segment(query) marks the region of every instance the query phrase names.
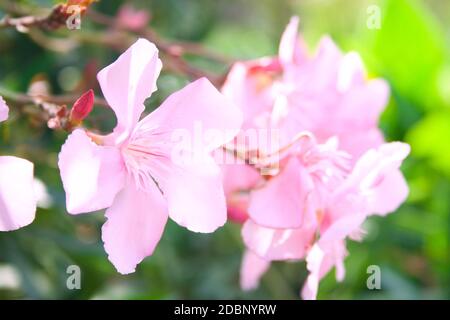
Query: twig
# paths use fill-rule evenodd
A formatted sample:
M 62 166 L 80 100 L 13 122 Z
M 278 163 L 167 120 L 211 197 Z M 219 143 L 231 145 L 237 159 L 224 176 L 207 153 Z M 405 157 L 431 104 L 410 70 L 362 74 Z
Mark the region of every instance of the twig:
M 135 31 L 137 34 L 155 43 L 156 46 L 162 51 L 171 55 L 177 55 L 190 54 L 200 56 L 210 60 L 225 64 L 231 64 L 232 60 L 224 56 L 210 50 L 199 44 L 183 41 L 168 41 L 161 38 L 150 28 L 143 28 L 140 30 Z M 125 31 L 131 31 L 125 28 L 124 28 L 117 23 L 115 19 L 109 16 L 90 9 L 86 14 L 91 20 L 99 24 L 105 25 L 117 29 L 125 29 Z
M 69 95 L 47 96 L 31 96 L 26 94 L 14 92 L 0 87 L 0 96 L 6 99 L 21 105 L 26 104 L 32 104 L 51 103 L 57 105 L 70 105 L 74 103 L 80 96 L 74 95 Z M 109 107 L 109 106 L 105 99 L 99 97 L 95 97 L 95 105 L 105 107 Z
M 59 28 L 65 25 L 68 17 L 66 9 L 66 5 L 61 4 L 54 7 L 48 15 L 43 17 L 32 16 L 32 15 L 23 17 L 13 18 L 7 16 L 0 20 L 0 28 L 14 27 L 19 31 L 23 32 L 27 32 L 30 27 L 36 27 L 48 30 L 54 30 Z
M 210 73 L 196 67 L 190 64 L 181 57 L 186 54 L 191 54 L 200 56 L 210 60 L 229 65 L 231 63 L 230 59 L 224 57 L 210 51 L 198 44 L 176 41 L 167 41 L 162 39 L 150 28 L 142 28 L 141 30 L 131 31 L 119 25 L 114 18 L 108 16 L 98 12 L 91 10 L 86 14 L 91 20 L 99 24 L 105 25 L 113 30 L 116 30 L 135 33 L 137 35 L 152 41 L 166 58 L 167 65 L 172 69 L 195 79 L 201 77 L 206 77 L 214 84 L 219 87 L 223 81 L 223 76 Z

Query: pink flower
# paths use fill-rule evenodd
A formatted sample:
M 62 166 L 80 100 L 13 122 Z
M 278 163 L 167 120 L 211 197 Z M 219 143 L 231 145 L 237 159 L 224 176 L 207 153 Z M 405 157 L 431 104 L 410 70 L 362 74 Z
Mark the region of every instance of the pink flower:
M 265 261 L 282 260 L 298 260 L 306 258 L 310 275 L 306 281 L 302 296 L 306 299 L 316 298 L 319 280 L 335 266 L 338 280 L 343 279 L 345 271 L 343 261 L 347 253 L 345 247 L 345 238 L 359 240 L 362 232 L 361 225 L 368 216 L 374 214 L 383 215 L 396 210 L 401 203 L 405 201 L 408 194 L 408 187 L 399 169 L 402 161 L 409 154 L 409 146 L 402 143 L 390 143 L 368 151 L 358 161 L 351 171 L 344 170 L 341 176 L 325 176 L 326 171 L 322 171 L 316 162 L 296 164 L 291 160 L 281 173 L 268 181 L 270 185 L 252 192 L 250 198 L 250 219 L 245 222 L 242 231 L 245 246 Z M 305 191 L 305 186 L 301 183 L 296 184 L 295 181 L 301 181 L 308 178 L 313 185 L 307 189 L 307 198 L 301 198 Z M 240 277 L 247 279 L 256 276 L 243 273 Z M 253 273 L 250 269 L 243 267 L 242 271 Z M 297 176 L 298 172 L 302 172 L 304 178 Z M 263 216 L 265 225 L 260 223 Z M 274 218 L 270 224 L 270 216 Z M 299 209 L 293 203 L 298 203 Z
M 148 12 L 144 10 L 139 10 L 130 5 L 125 4 L 120 7 L 119 11 L 117 16 L 118 24 L 122 27 L 135 31 L 141 30 L 143 28 L 148 24 L 150 20 L 150 16 Z
M 137 264 L 153 252 L 162 235 L 168 216 L 182 226 L 196 232 L 212 232 L 226 222 L 226 206 L 219 168 L 209 153 L 234 138 L 241 124 L 241 112 L 224 98 L 206 79 L 197 80 L 169 97 L 162 105 L 149 115 L 139 120 L 144 108 L 144 102 L 156 89 L 156 80 L 161 69 L 161 63 L 156 46 L 141 38 L 113 63 L 98 73 L 98 80 L 104 95 L 117 117 L 117 126 L 110 135 L 100 136 L 77 128 L 68 138 L 59 155 L 59 166 L 66 195 L 67 211 L 72 214 L 90 212 L 106 208 L 107 221 L 102 228 L 102 239 L 110 260 L 119 272 L 124 274 L 133 272 Z M 215 130 L 222 134 L 213 139 L 198 139 L 193 142 L 194 146 L 179 143 L 174 137 L 174 133 L 183 132 L 193 139 L 198 125 L 207 130 Z M 174 161 L 174 157 L 181 155 L 181 160 Z
M 27 160 L 21 158 L 10 156 L 0 156 L 0 231 L 10 231 L 18 229 L 31 223 L 35 219 L 36 205 L 36 200 L 34 192 L 33 164 Z M 5 121 L 8 117 L 8 107 L 0 95 L 0 122 Z
M 371 149 L 360 158 L 350 174 L 341 186 L 334 191 L 333 196 L 321 223 L 320 237 L 308 253 L 306 260 L 308 269 L 310 273 L 303 288 L 302 293 L 303 299 L 315 299 L 320 279 L 334 266 L 336 267 L 336 277 L 339 282 L 344 278 L 345 272 L 343 261 L 347 253 L 345 247 L 345 238 L 349 237 L 355 240 L 359 240 L 361 236 L 361 225 L 367 216 L 372 214 L 383 215 L 396 210 L 406 199 L 408 195 L 408 187 L 404 178 L 399 169 L 402 162 L 410 152 L 410 147 L 403 143 L 391 143 L 383 145 L 377 149 Z
M 343 279 L 345 272 L 343 261 L 347 253 L 345 243 L 347 238 L 358 240 L 362 237 L 362 222 L 372 214 L 384 215 L 396 210 L 408 195 L 408 187 L 399 167 L 409 152 L 409 146 L 402 143 L 386 143 L 378 126 L 379 117 L 387 102 L 389 92 L 387 84 L 381 79 L 368 80 L 361 60 L 356 53 L 342 54 L 329 37 L 323 38 L 315 55 L 310 56 L 298 34 L 298 18 L 293 17 L 282 37 L 278 56 L 238 63 L 233 66 L 222 89 L 223 93 L 239 106 L 244 114 L 244 129 L 274 131 L 279 133 L 279 152 L 257 141 L 246 142 L 246 152 L 263 155 L 261 163 L 253 164 L 253 169 L 274 165 L 263 156 L 277 152 L 277 168 L 270 175 L 246 176 L 242 168 L 225 167 L 224 176 L 229 214 L 239 209 L 241 220 L 248 219 L 243 223 L 242 234 L 246 250 L 241 269 L 241 284 L 244 289 L 254 288 L 272 260 L 306 260 L 310 274 L 305 284 L 302 296 L 309 299 L 316 297 L 320 279 L 335 266 L 338 280 Z M 242 131 L 235 141 L 244 141 Z M 241 203 L 236 204 L 236 196 L 241 196 Z
M 281 40 L 278 57 L 267 57 L 252 61 L 236 63 L 232 68 L 221 91 L 240 107 L 245 115 L 243 129 L 252 128 L 278 128 L 281 132 L 281 145 L 287 145 L 300 131 L 308 131 L 313 133 L 319 143 L 323 143 L 333 136 L 338 136 L 340 149 L 357 157 L 372 147 L 378 147 L 383 141 L 383 136 L 377 125 L 379 117 L 387 103 L 389 92 L 388 86 L 384 80 L 378 79 L 368 80 L 361 60 L 358 54 L 354 52 L 343 55 L 329 37 L 323 37 L 314 56 L 309 55 L 297 32 L 299 21 L 295 16 L 286 28 Z

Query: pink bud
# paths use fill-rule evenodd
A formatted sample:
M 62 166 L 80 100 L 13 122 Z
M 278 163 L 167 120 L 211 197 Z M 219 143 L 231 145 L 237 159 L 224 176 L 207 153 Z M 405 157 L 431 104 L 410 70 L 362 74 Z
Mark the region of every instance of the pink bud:
M 80 122 L 89 115 L 93 108 L 94 100 L 94 93 L 92 89 L 90 89 L 90 90 L 83 94 L 74 104 L 71 110 L 70 117 L 70 121 L 75 123 Z
M 120 9 L 117 17 L 118 23 L 121 27 L 126 28 L 133 31 L 137 31 L 142 29 L 146 27 L 150 20 L 150 14 L 144 10 L 139 10 L 129 5 L 123 5 Z

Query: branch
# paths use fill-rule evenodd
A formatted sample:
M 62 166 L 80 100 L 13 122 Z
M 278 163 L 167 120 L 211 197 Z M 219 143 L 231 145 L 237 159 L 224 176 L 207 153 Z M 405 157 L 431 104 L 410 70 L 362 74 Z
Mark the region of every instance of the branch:
M 191 54 L 201 56 L 210 60 L 226 64 L 232 63 L 232 60 L 227 57 L 212 51 L 197 43 L 182 41 L 167 41 L 161 38 L 150 28 L 143 28 L 140 30 L 135 31 L 137 34 L 151 41 L 162 51 L 171 55 L 178 55 Z M 131 31 L 118 24 L 114 18 L 90 9 L 86 14 L 92 21 L 115 29 L 122 29 L 125 31 Z
M 67 105 L 72 105 L 78 98 L 78 96 L 71 95 L 49 96 L 51 95 L 41 96 L 34 96 L 10 91 L 1 87 L 0 88 L 0 95 L 8 101 L 17 104 L 22 112 L 29 113 L 36 116 L 37 115 L 40 121 L 46 122 L 47 126 L 51 129 L 56 130 L 63 130 L 70 133 L 79 123 L 75 125 L 71 118 L 70 113 L 67 108 Z M 107 102 L 102 98 L 94 97 L 94 104 L 96 105 L 106 107 L 108 106 Z M 34 112 L 29 109 L 24 109 L 23 107 L 29 104 L 36 105 L 42 111 L 38 113 L 36 108 Z
M 113 17 L 91 10 L 86 13 L 90 20 L 108 27 L 113 30 L 130 32 L 147 39 L 155 44 L 161 52 L 167 59 L 167 65 L 172 69 L 188 76 L 194 79 L 201 77 L 207 77 L 215 86 L 220 87 L 224 80 L 224 75 L 216 75 L 198 68 L 190 64 L 181 57 L 186 54 L 191 54 L 203 57 L 207 59 L 228 65 L 232 63 L 230 59 L 208 50 L 201 45 L 193 43 L 177 41 L 166 41 L 161 38 L 150 28 L 142 28 L 141 30 L 131 31 L 117 23 Z
M 33 96 L 21 93 L 14 92 L 1 87 L 0 88 L 0 95 L 6 99 L 21 105 L 28 104 L 34 104 L 38 105 L 44 103 L 49 103 L 57 105 L 70 105 L 74 103 L 79 97 L 78 95 L 63 95 L 51 96 L 53 95 L 45 96 Z M 105 99 L 99 97 L 95 97 L 95 105 L 105 107 L 109 107 L 109 106 Z
M 43 17 L 32 16 L 32 15 L 23 17 L 13 18 L 6 16 L 0 21 L 0 28 L 14 27 L 21 32 L 27 32 L 30 27 L 36 27 L 48 30 L 55 30 L 65 25 L 68 17 L 66 9 L 66 5 L 61 4 L 54 7 L 48 15 Z

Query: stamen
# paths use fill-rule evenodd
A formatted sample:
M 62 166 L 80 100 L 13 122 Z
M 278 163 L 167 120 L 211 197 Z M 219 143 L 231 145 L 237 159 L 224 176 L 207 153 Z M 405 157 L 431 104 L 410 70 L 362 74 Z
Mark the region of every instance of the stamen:
M 168 146 L 164 139 L 160 139 L 163 132 L 158 132 L 151 128 L 144 128 L 142 127 L 133 134 L 128 143 L 124 146 L 122 151 L 128 172 L 133 178 L 136 184 L 137 190 L 150 191 L 155 183 L 162 194 L 163 192 L 161 187 L 162 177 L 169 169 L 170 158 L 169 157 Z

